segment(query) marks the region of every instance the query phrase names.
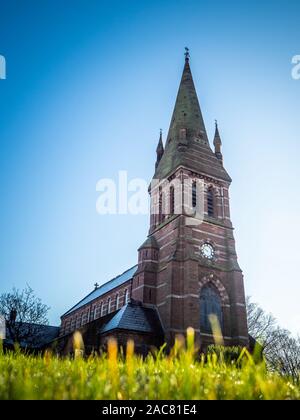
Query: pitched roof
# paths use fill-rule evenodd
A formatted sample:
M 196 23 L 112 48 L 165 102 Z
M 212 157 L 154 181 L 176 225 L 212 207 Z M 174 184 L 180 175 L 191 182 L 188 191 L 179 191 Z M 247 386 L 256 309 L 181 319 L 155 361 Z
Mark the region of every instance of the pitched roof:
M 131 301 L 120 309 L 101 329 L 100 332 L 102 333 L 118 329 L 128 330 L 141 332 L 148 333 L 152 333 L 156 335 L 162 334 L 162 327 L 156 311 L 155 309 L 142 306 L 142 304 L 132 301 Z
M 154 236 L 148 236 L 146 240 L 144 242 L 139 248 L 139 250 L 140 250 L 144 248 L 152 248 L 159 249 L 159 248 L 158 244 Z
M 24 339 L 19 343 L 21 347 L 28 347 L 37 349 L 42 347 L 49 343 L 58 337 L 59 333 L 60 327 L 53 326 L 40 324 L 30 323 L 17 323 L 21 325 L 19 333 L 20 335 L 24 334 Z M 13 345 L 14 342 L 10 335 L 9 329 L 7 327 L 6 332 L 5 344 Z
M 186 58 L 185 64 L 174 109 L 171 121 L 164 153 L 156 169 L 154 178 L 159 179 L 165 178 L 181 165 L 189 168 L 199 173 L 203 173 L 230 182 L 231 179 L 221 163 L 215 155 L 210 146 L 202 114 L 192 76 L 188 58 Z
M 98 288 L 94 290 L 85 297 L 69 310 L 62 316 L 64 316 L 72 312 L 89 303 L 95 299 L 100 297 L 115 288 L 121 285 L 131 279 L 132 279 L 135 272 L 137 268 L 137 264 L 120 275 L 116 277 L 105 283 Z

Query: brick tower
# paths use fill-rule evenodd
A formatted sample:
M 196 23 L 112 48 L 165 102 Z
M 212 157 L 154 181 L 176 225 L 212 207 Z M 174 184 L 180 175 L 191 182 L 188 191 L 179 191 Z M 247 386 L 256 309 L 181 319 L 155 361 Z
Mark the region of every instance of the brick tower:
M 248 336 L 243 278 L 242 272 L 238 264 L 229 205 L 229 190 L 231 179 L 223 166 L 222 145 L 217 123 L 214 140 L 214 152 L 210 147 L 189 64 L 189 54 L 187 49 L 185 56 L 185 65 L 164 149 L 161 132 L 157 149 L 157 158 L 154 177 L 149 190 L 151 197 L 151 211 L 149 236 L 139 249 L 138 268 L 132 281 L 132 298 L 158 310 L 167 343 L 171 345 L 176 334 L 184 334 L 187 328 L 191 326 L 195 329 L 197 339 L 203 348 L 213 342 L 210 314 L 214 314 L 222 330 L 225 345 L 237 345 L 248 346 Z

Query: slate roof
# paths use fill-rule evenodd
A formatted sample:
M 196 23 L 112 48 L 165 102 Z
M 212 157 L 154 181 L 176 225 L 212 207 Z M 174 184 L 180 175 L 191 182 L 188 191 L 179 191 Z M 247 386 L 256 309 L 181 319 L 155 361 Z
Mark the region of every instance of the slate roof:
M 198 173 L 203 173 L 210 176 L 230 182 L 231 179 L 220 161 L 215 155 L 210 146 L 202 114 L 194 84 L 188 58 L 186 60 L 172 117 L 168 134 L 164 153 L 157 167 L 154 177 L 156 179 L 165 179 L 180 166 L 184 166 Z M 182 133 L 183 128 L 186 130 L 186 134 Z
M 157 242 L 154 236 L 149 236 L 145 241 L 139 248 L 139 250 L 143 249 L 144 248 L 152 248 L 159 249 L 158 243 Z
M 27 330 L 32 331 L 35 337 L 30 337 L 26 339 L 19 343 L 21 347 L 25 347 L 36 348 L 36 349 L 41 348 L 57 338 L 59 334 L 60 327 L 53 326 L 40 324 L 35 324 L 23 323 L 22 325 L 23 329 L 20 329 L 26 334 Z M 13 345 L 14 343 L 11 337 L 8 329 L 6 329 L 6 337 L 4 341 L 5 345 Z
M 156 310 L 155 309 L 142 306 L 142 304 L 137 302 L 131 301 L 120 309 L 100 330 L 100 333 L 104 333 L 110 331 L 118 329 L 127 330 L 146 333 L 152 333 L 156 335 L 160 335 L 163 334 L 162 327 Z
M 116 277 L 105 283 L 98 288 L 94 290 L 85 297 L 69 310 L 62 316 L 64 316 L 72 312 L 89 303 L 95 299 L 98 298 L 113 289 L 121 285 L 131 279 L 132 279 L 135 272 L 137 268 L 137 264 L 120 275 Z

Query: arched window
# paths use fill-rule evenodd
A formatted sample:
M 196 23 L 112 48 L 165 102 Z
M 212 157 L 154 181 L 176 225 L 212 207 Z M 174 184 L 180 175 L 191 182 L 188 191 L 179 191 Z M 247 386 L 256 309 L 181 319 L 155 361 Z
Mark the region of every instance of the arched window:
M 70 320 L 67 320 L 65 323 L 65 333 L 69 333 L 70 331 L 70 326 L 72 329 L 72 324 L 71 326 Z M 75 325 L 74 327 L 73 329 L 75 329 Z M 72 330 L 71 328 L 71 332 Z
M 108 298 L 107 304 L 108 310 L 107 308 L 107 313 L 110 313 L 111 311 L 111 298 Z
M 86 324 L 87 320 L 87 312 L 85 312 L 82 314 L 82 318 L 81 325 L 82 325 Z
M 71 327 L 71 331 L 75 330 L 76 324 L 75 317 L 73 319 L 72 317 L 70 323 Z
M 92 306 L 92 308 L 90 314 L 90 321 L 93 321 L 94 320 L 95 312 L 95 306 Z
M 100 315 L 100 305 L 98 304 L 96 304 L 94 311 L 95 311 L 94 314 L 94 319 L 98 319 Z
M 125 295 L 124 302 L 126 305 L 129 301 L 129 293 L 128 289 L 125 290 Z
M 207 208 L 208 216 L 210 217 L 214 217 L 214 192 L 212 187 L 210 187 L 207 192 Z
M 101 310 L 100 314 L 101 312 L 101 316 L 105 315 L 104 314 L 104 304 L 102 301 L 100 305 Z
M 195 209 L 197 205 L 197 184 L 195 180 L 192 185 L 192 207 Z
M 174 215 L 175 207 L 175 197 L 174 186 L 171 186 L 170 189 L 170 215 Z
M 203 287 L 201 291 L 200 298 L 200 331 L 202 332 L 211 333 L 212 331 L 211 325 L 209 317 L 212 314 L 216 315 L 220 326 L 222 331 L 223 323 L 223 319 L 221 301 L 218 291 L 212 285 L 208 285 Z
M 120 301 L 120 297 L 119 293 L 117 293 L 116 298 L 116 310 L 120 309 L 119 308 Z

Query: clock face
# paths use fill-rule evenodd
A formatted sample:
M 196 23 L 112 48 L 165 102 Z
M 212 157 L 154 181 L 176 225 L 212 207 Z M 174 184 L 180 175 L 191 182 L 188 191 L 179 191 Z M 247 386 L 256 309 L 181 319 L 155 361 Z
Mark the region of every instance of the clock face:
M 214 257 L 215 253 L 214 249 L 212 245 L 208 243 L 206 243 L 201 246 L 201 253 L 202 257 L 206 258 L 210 260 L 212 260 Z

